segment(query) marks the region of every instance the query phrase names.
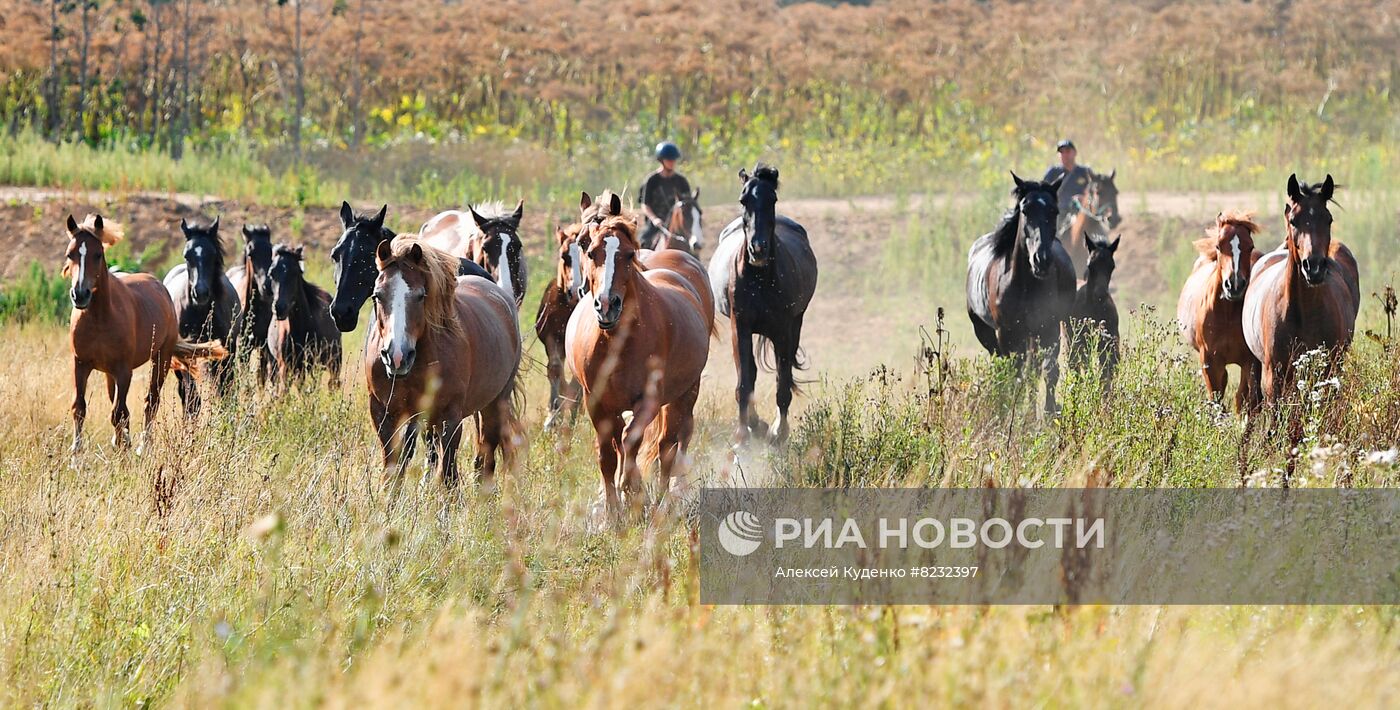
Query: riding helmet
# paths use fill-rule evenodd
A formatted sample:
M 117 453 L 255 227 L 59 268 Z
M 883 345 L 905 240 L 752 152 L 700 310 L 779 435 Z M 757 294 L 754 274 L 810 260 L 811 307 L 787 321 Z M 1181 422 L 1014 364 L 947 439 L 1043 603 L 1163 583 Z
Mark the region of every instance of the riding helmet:
M 670 141 L 664 141 L 656 145 L 655 152 L 655 158 L 658 160 L 677 160 L 681 159 L 681 152 L 677 145 Z

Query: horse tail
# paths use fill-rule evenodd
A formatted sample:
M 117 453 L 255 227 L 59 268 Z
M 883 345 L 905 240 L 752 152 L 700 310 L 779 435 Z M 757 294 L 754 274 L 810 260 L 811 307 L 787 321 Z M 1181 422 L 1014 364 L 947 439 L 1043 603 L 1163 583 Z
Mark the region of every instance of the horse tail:
M 172 357 L 172 366 L 178 370 L 190 370 L 196 361 L 201 359 L 222 360 L 228 356 L 228 352 L 218 340 L 198 343 L 192 343 L 182 338 L 177 340 Z
M 766 336 L 756 335 L 757 345 L 757 353 L 756 362 L 766 372 L 777 372 L 777 356 L 773 341 Z M 804 349 L 799 345 L 795 349 L 793 357 L 793 370 L 805 371 L 808 367 L 809 363 Z M 805 394 L 802 385 L 810 383 L 812 379 L 800 379 L 793 377 L 793 390 L 799 394 Z

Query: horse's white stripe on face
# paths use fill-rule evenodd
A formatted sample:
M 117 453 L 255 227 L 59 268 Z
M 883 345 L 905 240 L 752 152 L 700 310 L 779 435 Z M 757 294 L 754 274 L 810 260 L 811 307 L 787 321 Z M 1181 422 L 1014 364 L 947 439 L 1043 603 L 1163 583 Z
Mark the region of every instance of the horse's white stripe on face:
M 75 286 L 84 284 L 86 280 L 85 273 L 86 269 L 87 249 L 86 243 L 81 243 L 78 250 L 79 256 L 79 261 Z
M 514 299 L 515 294 L 508 255 L 508 248 L 511 242 L 511 235 L 507 233 L 502 233 L 500 253 L 498 258 L 499 270 L 498 285 L 502 288 Z
M 579 295 L 582 283 L 582 270 L 581 266 L 582 254 L 581 248 L 577 241 L 571 243 L 569 249 L 572 277 L 572 290 L 575 295 Z
M 391 359 L 396 365 L 401 362 L 408 346 L 407 339 L 407 305 L 408 287 L 401 274 L 395 273 L 388 284 L 389 296 L 389 307 L 390 353 Z
M 691 205 L 692 223 L 692 243 L 698 246 L 703 245 L 704 241 L 703 229 L 701 222 L 701 214 L 697 205 Z
M 615 257 L 620 245 L 619 239 L 615 236 L 607 236 L 605 240 L 605 261 L 603 283 L 599 298 L 600 302 L 605 303 L 610 298 L 615 272 Z
M 1240 240 L 1238 236 L 1234 236 L 1231 241 L 1231 247 L 1234 270 L 1238 273 L 1242 270 L 1241 253 Z

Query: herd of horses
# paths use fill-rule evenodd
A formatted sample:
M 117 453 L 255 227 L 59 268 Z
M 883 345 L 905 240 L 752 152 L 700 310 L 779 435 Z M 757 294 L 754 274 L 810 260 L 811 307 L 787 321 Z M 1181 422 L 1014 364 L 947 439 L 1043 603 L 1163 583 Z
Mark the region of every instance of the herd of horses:
M 198 414 L 201 385 L 227 396 L 238 372 L 258 353 L 258 384 L 280 391 L 323 370 L 334 385 L 340 377 L 343 333 L 356 330 L 365 301 L 372 301 L 363 358 L 371 422 L 381 445 L 387 481 L 399 483 L 421 437 L 431 472 L 450 486 L 458 481 L 457 451 L 469 418 L 476 437 L 475 473 L 488 486 L 500 465 L 510 468 L 524 439 L 519 417 L 523 347 L 518 318 L 529 283 L 520 230 L 524 202 L 509 211 L 496 202 L 437 214 L 416 233 L 397 234 L 385 226 L 387 206 L 372 214 L 357 213 L 345 202 L 338 213 L 343 231 L 330 253 L 335 284 L 333 295 L 306 280 L 303 247 L 273 243 L 268 225 L 243 225 L 243 262 L 226 269 L 218 218 L 205 226 L 180 222 L 185 242 L 183 260 L 165 278 L 109 271 L 104 251 L 122 238 L 120 227 L 92 214 L 80 224 L 70 216 L 65 266 L 73 308 L 70 326 L 74 373 L 74 457 L 81 451 L 87 378 L 94 369 L 106 374 L 117 447 L 129 444 L 126 396 L 134 368 L 153 363 L 145 417 L 149 432 L 166 372 L 175 368 L 186 416 Z M 817 264 L 803 226 L 777 213 L 779 170 L 760 164 L 752 173 L 740 170 L 742 214 L 723 230 L 707 269 L 697 256 L 705 241 L 697 193 L 679 196 L 655 244 L 639 243 L 639 216 L 608 190 L 597 199 L 583 192 L 578 221 L 557 229 L 556 270 L 541 299 L 535 329 L 546 351 L 551 391 L 547 429 L 573 420 L 582 405 L 593 424 L 607 510 L 641 507 L 641 471 L 658 462 L 664 496 L 694 433 L 694 411 L 718 313 L 729 318 L 738 378 L 736 439 L 784 440 L 800 354 L 802 319 L 816 289 Z M 775 355 L 779 422 L 770 430 L 751 406 L 758 360 L 755 340 Z
M 1337 367 L 1352 339 L 1361 298 L 1358 265 L 1349 248 L 1332 238 L 1332 215 L 1328 206 L 1337 187 L 1329 174 L 1321 184 L 1305 184 L 1294 175 L 1287 182 L 1284 244 L 1267 255 L 1254 247 L 1260 227 L 1248 212 L 1221 212 L 1205 237 L 1194 242 L 1199 254 L 1179 296 L 1177 319 L 1183 339 L 1199 354 L 1200 368 L 1210 398 L 1219 403 L 1226 392 L 1228 365 L 1239 366 L 1242 378 L 1235 395 L 1236 411 L 1245 415 L 1282 401 L 1296 377 L 1296 363 L 1306 352 L 1324 352 L 1327 372 Z M 1119 223 L 1114 175 L 1094 175 L 1085 194 L 1073 202 L 1072 215 L 1060 215 L 1057 198 L 1061 182 L 1024 181 L 1013 173 L 1015 202 L 993 231 L 977 239 L 969 252 L 966 293 L 968 313 L 978 340 L 993 355 L 1014 358 L 1021 366 L 1037 356 L 1046 382 L 1045 410 L 1054 414 L 1062 334 L 1069 342 L 1071 363 L 1087 364 L 1094 355 L 1104 387 L 1110 386 L 1118 356 L 1118 313 L 1109 288 L 1121 235 L 1110 242 L 1107 232 Z
M 323 370 L 334 384 L 341 370 L 343 333 L 355 330 L 365 301 L 373 301 L 363 358 L 371 422 L 381 444 L 387 479 L 399 482 L 420 438 L 426 443 L 429 468 L 449 486 L 458 480 L 457 450 L 469 418 L 476 437 L 475 472 L 488 485 L 500 464 L 509 468 L 524 439 L 518 415 L 523 344 L 518 324 L 529 277 L 520 236 L 523 202 L 510 211 L 496 203 L 440 213 L 415 233 L 398 235 L 385 226 L 387 206 L 367 215 L 341 205 L 342 234 L 332 249 L 335 295 L 305 280 L 303 248 L 273 243 L 268 225 L 243 225 L 243 261 L 225 270 L 219 224 L 181 224 L 185 258 L 165 278 L 109 271 L 104 251 L 122 237 L 120 227 L 91 214 L 81 224 L 69 215 L 65 273 L 71 284 L 75 457 L 82 446 L 86 383 L 93 369 L 106 374 L 116 446 L 128 446 L 130 416 L 125 403 L 134 368 L 153 363 L 145 411 L 147 428 L 157 412 L 164 377 L 174 368 L 187 417 L 199 412 L 201 383 L 227 395 L 237 370 L 259 352 L 258 383 L 278 390 Z M 691 442 L 696 401 L 718 315 L 728 318 L 737 378 L 737 440 L 758 436 L 778 444 L 787 437 L 804 316 L 816 290 L 818 266 L 804 227 L 777 212 L 779 172 L 762 165 L 740 173 L 742 214 L 723 229 L 707 268 L 697 256 L 704 240 L 697 194 L 679 196 L 655 244 L 639 243 L 640 218 L 612 191 L 580 197 L 578 220 L 556 229 L 554 271 L 538 306 L 534 329 L 546 353 L 550 395 L 546 430 L 572 422 L 582 406 L 593 424 L 604 499 L 610 512 L 642 504 L 641 471 L 657 462 L 664 496 Z M 1360 298 L 1357 262 L 1348 248 L 1331 237 L 1334 179 L 1310 186 L 1294 176 L 1288 180 L 1284 245 L 1265 255 L 1254 246 L 1260 227 L 1247 212 L 1223 212 L 1196 246 L 1198 258 L 1181 292 L 1177 316 L 1184 340 L 1198 352 L 1207 392 L 1218 403 L 1225 394 L 1228 364 L 1242 369 L 1234 403 L 1241 414 L 1282 399 L 1295 376 L 1295 362 L 1306 352 L 1323 350 L 1334 367 L 1352 339 Z M 1104 388 L 1111 386 L 1119 348 L 1118 312 L 1110 289 L 1120 237 L 1108 238 L 1121 221 L 1113 173 L 1093 176 L 1066 216 L 1059 213 L 1059 182 L 1024 181 L 1013 173 L 1015 204 L 969 250 L 966 293 L 974 334 L 989 352 L 1021 364 L 1038 357 L 1046 381 L 1045 410 L 1055 413 L 1061 339 L 1067 336 L 1071 364 L 1098 367 Z M 776 371 L 778 420 L 772 428 L 758 416 L 752 402 L 760 359 L 767 352 Z

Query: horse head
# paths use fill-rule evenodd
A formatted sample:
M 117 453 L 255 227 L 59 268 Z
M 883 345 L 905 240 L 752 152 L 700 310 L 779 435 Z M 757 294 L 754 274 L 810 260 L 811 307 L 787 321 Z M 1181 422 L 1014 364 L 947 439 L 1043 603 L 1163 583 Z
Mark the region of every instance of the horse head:
M 65 254 L 63 274 L 70 279 L 70 299 L 75 309 L 84 310 L 90 306 L 94 296 L 104 283 L 108 270 L 105 258 L 105 248 L 119 241 L 121 235 L 120 230 L 116 225 L 105 222 L 99 214 L 90 214 L 80 225 L 70 213 L 66 225 L 69 236 L 69 242 Z
M 625 217 L 611 217 L 601 223 L 590 228 L 583 249 L 583 274 L 585 291 L 593 295 L 595 314 L 600 328 L 606 331 L 615 327 L 621 319 L 631 277 L 638 267 L 636 259 L 639 248 L 634 222 Z
M 556 284 L 560 290 L 568 294 L 571 300 L 579 297 L 583 283 L 582 269 L 583 253 L 580 237 L 583 231 L 583 225 L 573 224 L 555 230 L 558 244 L 558 252 L 556 278 Z
M 1214 237 L 1213 248 L 1223 296 L 1226 300 L 1234 302 L 1242 300 L 1247 289 L 1253 264 L 1251 257 L 1255 250 L 1253 237 L 1260 229 L 1248 213 L 1220 213 L 1216 224 L 1207 234 Z
M 1085 274 L 1086 283 L 1100 295 L 1107 292 L 1107 288 L 1116 265 L 1115 254 L 1121 240 L 1121 235 L 1110 241 L 1093 238 L 1086 239 L 1086 243 L 1089 253 Z
M 1101 220 L 1105 220 L 1109 229 L 1116 229 L 1122 222 L 1121 214 L 1118 203 L 1119 199 L 1119 192 L 1115 183 L 1116 169 L 1105 175 L 1096 173 L 1091 176 L 1090 194 L 1094 207 L 1095 216 Z
M 756 267 L 765 267 L 772 258 L 776 240 L 776 206 L 779 183 L 779 172 L 777 168 L 759 163 L 752 174 L 742 169 L 738 172 L 743 185 L 739 202 L 744 207 L 743 228 L 746 241 L 745 249 L 748 263 Z
M 223 262 L 224 255 L 222 242 L 218 234 L 220 220 L 217 216 L 207 227 L 192 225 L 182 218 L 180 226 L 186 240 L 183 256 L 186 267 L 188 296 L 192 304 L 202 307 L 209 305 L 214 299 L 217 287 L 224 277 Z
M 1013 171 L 1012 176 L 1015 182 L 1016 210 L 1019 220 L 1019 233 L 1017 237 L 1024 245 L 1027 251 L 1032 274 L 1035 278 L 1042 279 L 1051 273 L 1054 259 L 1053 246 L 1057 240 L 1056 231 L 1058 212 L 1058 191 L 1064 176 L 1048 183 L 1020 179 Z
M 703 221 L 703 212 L 699 205 L 699 188 L 690 194 L 682 194 L 677 197 L 673 205 L 668 222 L 667 229 L 674 235 L 685 240 L 691 251 L 698 253 L 704 247 Z
M 255 289 L 265 298 L 271 298 L 272 286 L 270 271 L 273 259 L 273 246 L 271 242 L 270 228 L 267 224 L 255 225 L 246 224 L 241 228 L 244 239 L 244 252 L 245 270 Z
M 1337 187 L 1331 175 L 1327 175 L 1323 183 L 1312 185 L 1300 183 L 1295 174 L 1290 176 L 1287 188 L 1289 200 L 1284 209 L 1288 239 L 1288 250 L 1291 261 L 1295 262 L 1306 286 L 1318 286 L 1325 282 L 1330 263 L 1331 229 L 1333 220 L 1328 205 Z
M 343 232 L 331 252 L 336 290 L 330 305 L 331 314 L 338 329 L 343 332 L 353 331 L 357 325 L 359 309 L 370 295 L 378 273 L 375 258 L 379 246 L 393 239 L 394 234 L 384 227 L 387 204 L 373 216 L 356 214 L 347 202 L 343 202 L 339 214 Z
M 523 199 L 512 212 L 507 214 L 496 205 L 485 209 L 486 215 L 479 213 L 476 207 L 468 208 L 480 235 L 472 248 L 477 252 L 475 260 L 497 276 L 497 282 L 518 304 L 525 294 L 521 281 L 523 253 L 522 244 L 517 232 L 523 216 Z
M 303 273 L 304 255 L 303 246 L 293 247 L 279 243 L 275 248 L 271 267 L 269 271 L 271 286 L 270 294 L 273 305 L 273 315 L 279 321 L 287 319 L 298 294 L 304 287 L 304 277 Z

